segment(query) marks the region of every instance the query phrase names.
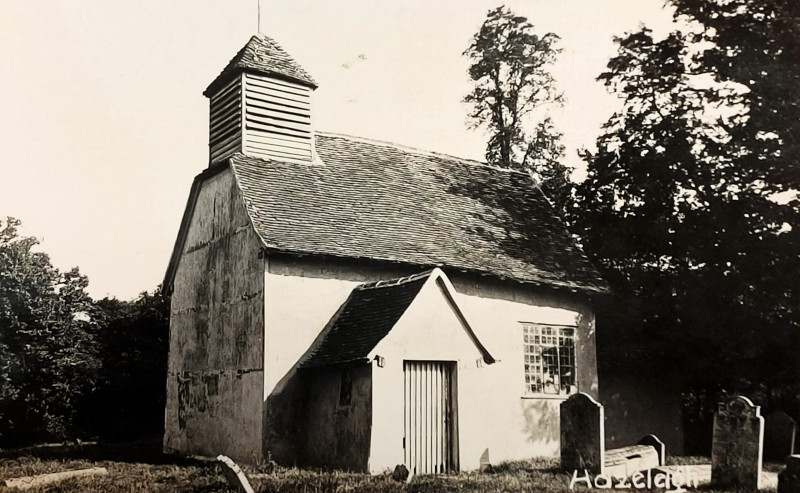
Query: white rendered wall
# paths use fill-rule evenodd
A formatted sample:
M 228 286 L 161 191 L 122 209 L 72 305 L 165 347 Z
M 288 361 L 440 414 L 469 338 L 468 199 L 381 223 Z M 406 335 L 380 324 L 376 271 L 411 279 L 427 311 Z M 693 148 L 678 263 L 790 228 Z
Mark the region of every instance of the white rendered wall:
M 373 432 L 370 468 L 374 473 L 403 462 L 403 360 L 456 361 L 460 467 L 463 471 L 479 468 L 481 455 L 488 449 L 491 462 L 542 456 L 556 457 L 559 453 L 559 406 L 561 398 L 531 398 L 523 396 L 523 334 L 519 321 L 566 325 L 577 325 L 581 316 L 579 312 L 561 308 L 549 307 L 474 295 L 455 294 L 456 300 L 481 341 L 498 361 L 492 365 L 478 364 L 481 355 L 437 286 L 429 281 L 390 334 L 375 349 L 375 354 L 384 357 L 385 365 L 382 369 L 373 363 Z
M 300 447 L 309 438 L 303 436 L 305 410 L 301 408 L 306 390 L 297 374 L 296 365 L 317 339 L 330 320 L 345 301 L 354 287 L 365 282 L 402 277 L 416 272 L 415 270 L 373 269 L 359 265 L 342 264 L 310 258 L 297 259 L 281 255 L 269 255 L 265 277 L 264 395 L 266 399 L 264 431 L 264 450 L 280 461 L 289 464 L 303 459 Z M 300 435 L 292 430 L 301 430 Z
M 523 330 L 520 322 L 567 325 L 576 325 L 577 374 L 579 390 L 597 396 L 597 381 L 593 314 L 588 304 L 576 295 L 564 295 L 509 281 L 504 282 L 478 279 L 446 272 L 455 286 L 454 297 L 479 339 L 498 362 L 478 368 L 477 361 L 481 356 L 435 288 L 416 300 L 386 342 L 386 366 L 380 369 L 373 362 L 373 427 L 371 443 L 370 470 L 375 473 L 403 462 L 403 360 L 457 360 L 460 463 L 462 471 L 477 468 L 482 453 L 488 448 L 491 463 L 540 456 L 556 457 L 559 453 L 559 398 L 532 398 L 524 396 Z M 357 284 L 418 273 L 420 269 L 380 268 L 366 264 L 328 262 L 314 258 L 292 259 L 283 256 L 270 256 L 265 282 L 265 365 L 264 395 L 279 395 L 293 379 L 295 366 Z M 287 427 L 286 422 L 277 418 L 265 429 Z M 266 448 L 278 446 L 281 438 L 276 436 Z

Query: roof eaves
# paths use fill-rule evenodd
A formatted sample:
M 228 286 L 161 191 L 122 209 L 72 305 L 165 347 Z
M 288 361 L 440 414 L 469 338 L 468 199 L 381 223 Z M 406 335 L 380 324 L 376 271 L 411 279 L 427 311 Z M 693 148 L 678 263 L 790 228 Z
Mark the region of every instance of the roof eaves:
M 423 272 L 409 276 L 399 278 L 391 280 L 381 280 L 363 284 L 356 286 L 355 290 L 362 290 L 360 291 L 397 286 L 422 279 L 431 276 L 435 269 L 430 269 Z
M 280 72 L 272 70 L 257 69 L 250 67 L 245 67 L 237 66 L 226 70 L 219 74 L 208 86 L 202 93 L 204 97 L 210 97 L 221 87 L 225 85 L 225 82 L 237 76 L 242 73 L 259 74 L 265 75 L 288 82 L 298 83 L 314 89 L 318 88 L 316 82 L 312 83 L 300 78 L 290 76 Z
M 414 263 L 395 258 L 383 257 L 346 255 L 319 251 L 290 249 L 269 243 L 262 239 L 266 253 L 280 253 L 300 257 L 308 256 L 324 258 L 331 258 L 362 261 L 369 261 L 421 268 L 421 269 L 446 268 L 450 270 L 470 274 L 474 274 L 494 278 L 500 280 L 506 280 L 537 287 L 562 290 L 580 294 L 609 294 L 610 291 L 606 283 L 570 282 L 550 279 L 505 275 L 493 272 L 439 263 L 433 264 L 424 264 Z

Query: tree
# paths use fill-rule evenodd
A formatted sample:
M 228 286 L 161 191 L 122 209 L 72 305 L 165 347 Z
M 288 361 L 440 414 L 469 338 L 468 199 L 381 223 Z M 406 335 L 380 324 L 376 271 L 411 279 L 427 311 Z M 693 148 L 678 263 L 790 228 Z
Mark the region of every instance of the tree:
M 628 372 L 650 371 L 661 379 L 678 380 L 684 385 L 685 452 L 709 453 L 710 425 L 717 397 L 728 391 L 747 394 L 767 410 L 777 407 L 800 417 L 800 366 L 796 355 L 800 347 L 800 284 L 795 274 L 800 266 L 800 201 L 790 199 L 800 187 L 797 138 L 800 134 L 798 44 L 800 4 L 786 0 L 671 0 L 678 18 L 690 27 L 657 41 L 646 28 L 617 39 L 618 52 L 599 79 L 621 99 L 621 108 L 607 122 L 597 142 L 597 153 L 585 153 L 589 178 L 577 188 L 575 213 L 587 254 L 605 273 L 616 293 L 598 313 L 598 367 L 621 362 Z
M 740 180 L 734 183 L 744 191 L 745 211 L 756 225 L 751 247 L 745 253 L 746 263 L 737 267 L 741 276 L 754 288 L 747 296 L 748 303 L 761 305 L 775 323 L 792 325 L 800 331 L 800 282 L 794 273 L 800 264 L 800 200 L 796 199 L 800 184 L 800 63 L 800 3 L 789 0 L 673 0 L 677 16 L 694 20 L 702 27 L 693 38 L 694 43 L 703 43 L 704 48 L 697 56 L 697 71 L 712 74 L 719 83 L 741 87 L 740 91 L 727 95 L 729 106 L 737 108 L 734 124 L 725 126 L 731 137 L 721 154 L 740 172 Z M 784 194 L 784 201 L 775 201 L 775 194 Z M 793 193 L 795 200 L 784 203 Z
M 113 440 L 129 440 L 163 435 L 164 413 L 166 391 L 170 298 L 157 288 L 153 293 L 145 292 L 131 302 L 108 298 L 96 302 L 103 328 L 98 340 L 103 357 L 103 364 L 98 379 L 97 390 L 91 397 L 91 408 L 87 413 L 94 431 L 102 438 Z
M 474 84 L 473 89 L 463 100 L 472 107 L 468 117 L 472 128 L 486 128 L 490 135 L 485 154 L 488 164 L 530 172 L 535 176 L 544 192 L 553 202 L 557 209 L 562 209 L 570 192 L 569 169 L 562 164 L 564 148 L 560 141 L 561 135 L 555 128 L 546 107 L 561 104 L 563 99 L 549 70 L 561 50 L 557 48 L 558 36 L 552 33 L 540 36 L 533 32 L 534 28 L 526 19 L 501 6 L 491 11 L 464 54 L 472 60 L 468 73 Z
M 0 446 L 4 447 L 92 436 L 115 440 L 129 440 L 162 434 L 169 327 L 169 297 L 159 291 L 142 293 L 136 300 L 128 302 L 108 298 L 95 302 L 86 293 L 88 281 L 76 268 L 64 273 L 52 266 L 46 254 L 35 250 L 37 239 L 18 235 L 19 221 L 9 217 L 4 224 L 0 220 Z
M 586 252 L 604 271 L 619 295 L 609 311 L 636 303 L 638 311 L 621 325 L 641 334 L 639 341 L 648 343 L 655 366 L 675 365 L 692 378 L 729 386 L 738 381 L 761 382 L 797 379 L 797 365 L 792 353 L 798 330 L 798 280 L 793 274 L 800 266 L 797 237 L 797 201 L 782 204 L 775 200 L 775 193 L 797 190 L 798 82 L 796 62 L 798 45 L 797 3 L 778 0 L 763 2 L 739 0 L 674 0 L 678 14 L 695 22 L 693 33 L 674 32 L 659 41 L 645 28 L 617 40 L 619 50 L 599 79 L 622 99 L 622 108 L 606 123 L 595 153 L 585 153 L 589 178 L 577 189 L 579 230 L 583 232 Z
M 75 269 L 63 273 L 52 266 L 46 253 L 33 251 L 37 242 L 34 238 L 18 236 L 20 221 L 9 217 L 4 224 L 0 221 L 0 363 L 0 439 L 4 444 L 29 443 L 34 441 L 75 438 L 80 432 L 78 421 L 84 397 L 93 392 L 99 363 L 95 341 L 98 328 L 93 305 L 85 290 L 88 281 Z

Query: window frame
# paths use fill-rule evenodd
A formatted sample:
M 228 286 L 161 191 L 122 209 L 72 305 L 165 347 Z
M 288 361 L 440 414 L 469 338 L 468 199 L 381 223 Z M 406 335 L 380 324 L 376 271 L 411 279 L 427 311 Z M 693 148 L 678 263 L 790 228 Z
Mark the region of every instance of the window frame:
M 349 407 L 352 403 L 353 377 L 352 369 L 347 368 L 340 371 L 339 390 L 338 407 Z
M 566 399 L 579 392 L 578 379 L 578 357 L 577 353 L 578 325 L 551 324 L 519 321 L 522 332 L 522 383 L 523 387 L 522 394 L 524 398 Z M 544 348 L 555 348 L 555 355 L 551 355 L 554 359 L 558 378 L 557 382 L 558 391 L 554 393 L 544 391 L 547 380 L 545 378 L 547 366 L 545 362 Z M 569 391 L 564 391 L 561 387 L 562 367 L 571 369 L 573 376 Z M 531 378 L 535 376 L 532 369 L 528 368 L 529 365 L 539 365 L 539 371 L 541 391 L 531 391 Z M 539 362 L 532 360 L 536 355 L 535 351 L 530 353 L 530 347 L 535 345 L 539 346 Z M 545 343 L 543 338 L 553 338 L 553 343 Z M 571 354 L 562 354 L 564 349 L 571 349 Z M 568 358 L 567 362 L 572 364 L 563 364 L 563 357 Z M 561 331 L 571 331 L 570 335 Z M 572 341 L 565 345 L 564 341 Z M 540 339 L 535 343 L 535 337 Z

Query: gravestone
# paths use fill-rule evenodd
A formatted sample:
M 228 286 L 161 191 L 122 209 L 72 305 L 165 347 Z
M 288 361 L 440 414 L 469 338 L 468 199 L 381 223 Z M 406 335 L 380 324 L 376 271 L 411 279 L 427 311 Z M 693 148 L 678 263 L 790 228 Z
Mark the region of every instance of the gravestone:
M 786 467 L 778 476 L 778 482 L 777 493 L 800 493 L 800 455 L 791 455 L 786 460 Z
M 656 435 L 651 434 L 646 436 L 639 440 L 638 445 L 643 445 L 652 446 L 656 451 L 658 458 L 658 465 L 661 466 L 665 465 L 666 451 L 665 445 Z
M 493 469 L 492 466 L 489 455 L 489 450 L 487 447 L 482 454 L 480 458 L 480 472 L 492 472 Z
M 240 493 L 254 493 L 254 490 L 246 476 L 239 466 L 233 460 L 228 457 L 223 455 L 220 455 L 216 458 L 222 469 L 224 475 L 230 486 Z
M 788 456 L 794 453 L 793 449 L 794 445 L 796 429 L 795 422 L 789 415 L 782 411 L 775 411 L 765 417 L 765 424 L 763 454 L 764 460 L 777 461 L 783 462 Z
M 604 446 L 604 419 L 603 406 L 586 393 L 577 393 L 560 404 L 560 431 L 561 467 L 568 472 L 585 470 L 596 475 L 603 473 L 605 451 Z
M 760 415 L 760 406 L 755 406 L 747 397 L 735 396 L 719 404 L 714 419 L 713 429 L 711 481 L 714 487 L 730 487 L 743 490 L 755 491 L 761 486 L 762 452 L 764 429 L 764 419 Z

